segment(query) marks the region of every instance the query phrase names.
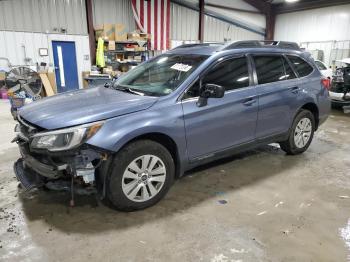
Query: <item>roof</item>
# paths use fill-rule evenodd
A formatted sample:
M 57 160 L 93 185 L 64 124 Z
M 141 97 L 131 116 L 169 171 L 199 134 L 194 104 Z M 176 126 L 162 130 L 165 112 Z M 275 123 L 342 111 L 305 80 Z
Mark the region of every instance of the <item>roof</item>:
M 280 52 L 301 51 L 301 50 L 297 43 L 292 42 L 278 41 L 267 41 L 249 40 L 247 41 L 238 41 L 227 43 L 209 43 L 191 44 L 187 44 L 179 46 L 169 51 L 168 53 L 173 54 L 190 54 L 207 55 L 209 56 L 220 51 L 232 50 L 236 50 L 238 52 L 246 52 L 250 50 L 254 49 L 254 51 L 260 51 L 264 50 L 268 52 Z

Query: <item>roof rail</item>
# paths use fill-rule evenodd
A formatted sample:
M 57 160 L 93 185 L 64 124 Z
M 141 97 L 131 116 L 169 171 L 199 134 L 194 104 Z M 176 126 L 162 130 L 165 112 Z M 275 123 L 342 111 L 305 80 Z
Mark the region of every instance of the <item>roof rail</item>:
M 280 41 L 260 40 L 248 40 L 246 41 L 237 41 L 230 44 L 226 46 L 223 50 L 236 49 L 242 48 L 267 47 L 273 47 L 285 49 L 301 50 L 298 44 L 294 42 Z
M 224 45 L 224 43 L 220 42 L 209 42 L 211 43 L 207 42 L 209 43 L 197 43 L 185 44 L 178 46 L 174 48 L 173 47 L 173 51 L 175 49 L 187 48 L 192 47 L 198 47 L 213 46 Z

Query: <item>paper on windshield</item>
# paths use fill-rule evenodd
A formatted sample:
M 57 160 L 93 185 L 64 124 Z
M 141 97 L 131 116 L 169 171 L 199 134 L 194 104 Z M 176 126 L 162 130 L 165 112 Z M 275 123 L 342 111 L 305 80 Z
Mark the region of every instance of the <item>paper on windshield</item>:
M 171 65 L 171 69 L 172 69 L 184 72 L 188 72 L 192 67 L 192 66 L 180 63 L 178 63 L 174 64 L 172 67 Z

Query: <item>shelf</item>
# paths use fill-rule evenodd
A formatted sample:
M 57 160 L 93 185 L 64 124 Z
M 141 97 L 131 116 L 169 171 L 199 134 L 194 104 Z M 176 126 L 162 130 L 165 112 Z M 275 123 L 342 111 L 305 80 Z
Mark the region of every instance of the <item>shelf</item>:
M 108 53 L 106 52 L 113 53 L 143 53 L 148 52 L 148 50 L 142 51 L 133 51 L 117 50 L 107 50 L 104 52 Z

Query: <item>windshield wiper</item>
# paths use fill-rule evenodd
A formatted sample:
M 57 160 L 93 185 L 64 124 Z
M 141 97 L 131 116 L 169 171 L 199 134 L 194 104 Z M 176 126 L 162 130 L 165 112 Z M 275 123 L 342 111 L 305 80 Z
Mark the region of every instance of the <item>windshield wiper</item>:
M 118 87 L 115 87 L 113 88 L 119 91 L 126 92 L 142 96 L 146 95 L 144 93 L 140 92 L 128 87 L 116 86 Z

